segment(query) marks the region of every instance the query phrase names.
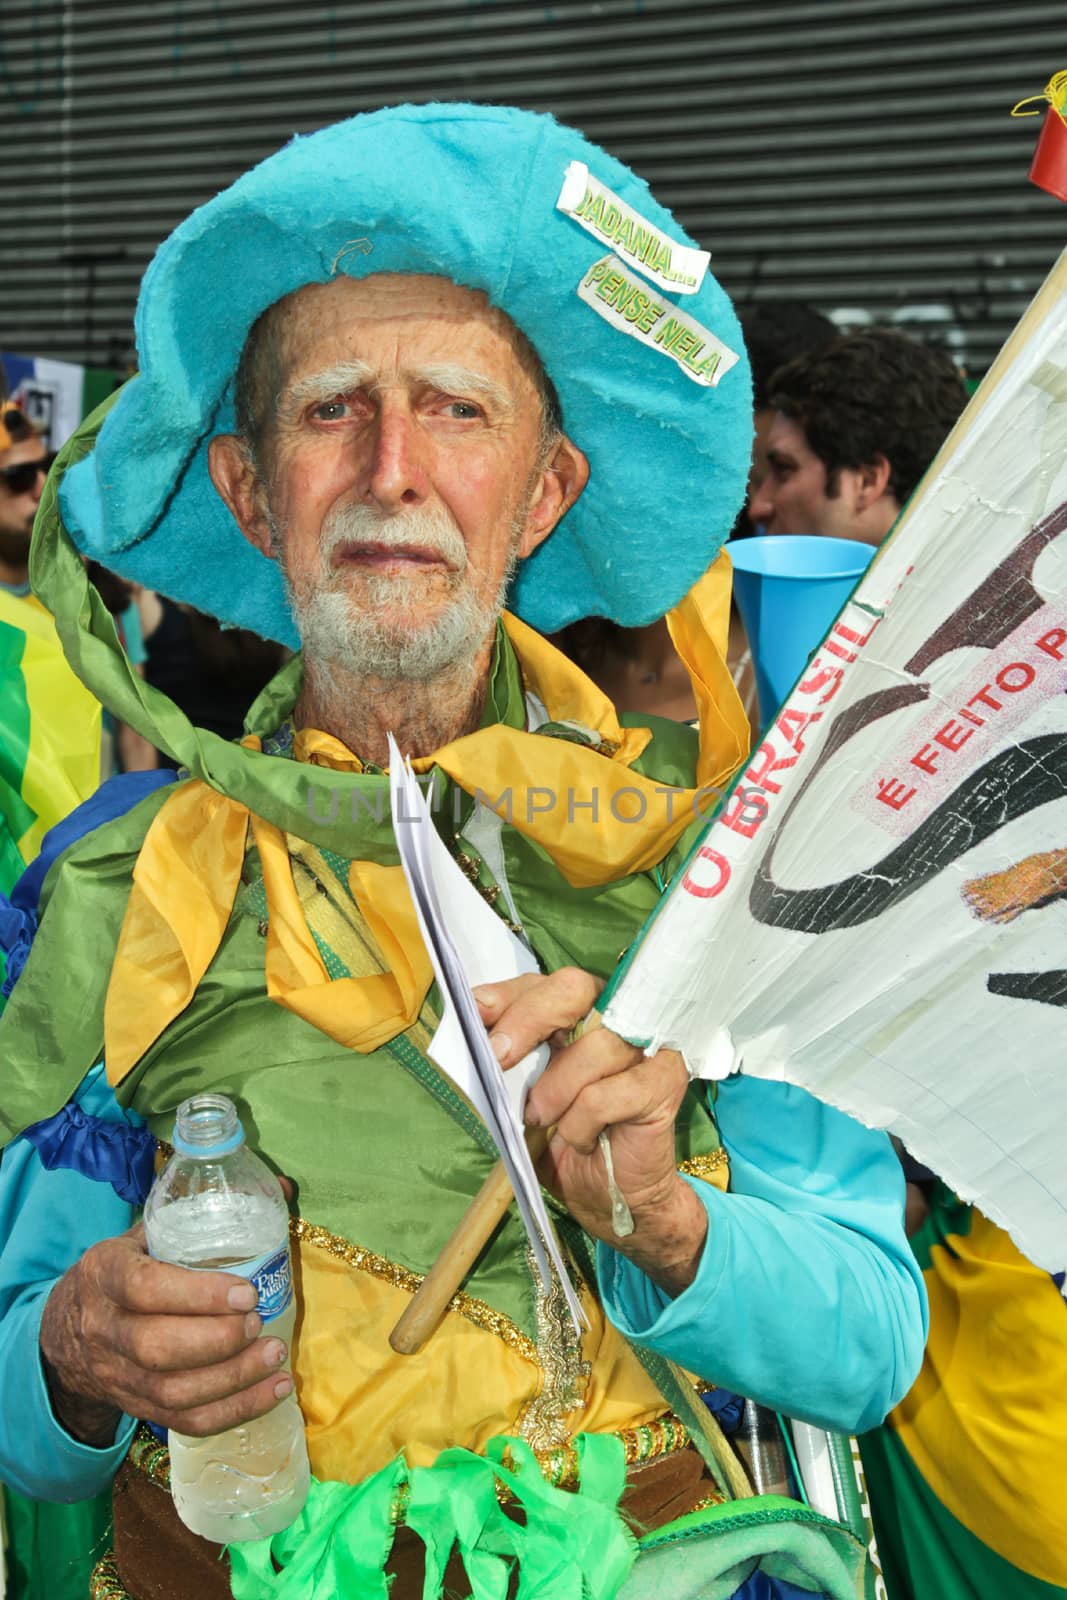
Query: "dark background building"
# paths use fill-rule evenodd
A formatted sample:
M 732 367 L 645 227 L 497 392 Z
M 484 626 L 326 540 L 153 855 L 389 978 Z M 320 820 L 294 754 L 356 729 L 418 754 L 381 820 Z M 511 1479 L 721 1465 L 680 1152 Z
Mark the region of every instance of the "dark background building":
M 940 339 L 975 373 L 982 372 L 1059 252 L 1067 229 L 1067 208 L 1026 181 L 1040 120 L 1012 120 L 1010 108 L 1067 65 L 1067 13 L 1061 0 L 661 0 L 554 0 L 550 5 L 478 0 L 5 0 L 0 8 L 0 193 L 0 348 L 101 366 L 123 366 L 133 357 L 132 315 L 137 282 L 156 244 L 184 214 L 290 136 L 385 102 L 460 98 L 513 103 L 557 114 L 634 165 L 713 257 L 713 268 L 736 298 L 798 295 L 847 321 L 886 320 Z

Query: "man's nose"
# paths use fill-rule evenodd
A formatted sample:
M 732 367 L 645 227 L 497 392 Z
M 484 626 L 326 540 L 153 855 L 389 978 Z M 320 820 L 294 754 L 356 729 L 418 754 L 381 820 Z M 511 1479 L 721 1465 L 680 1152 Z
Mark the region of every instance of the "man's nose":
M 768 480 L 765 476 L 761 481 L 754 485 L 750 493 L 747 510 L 750 522 L 766 524 L 770 522 L 774 512 L 774 502 L 773 497 L 768 488 Z
M 367 468 L 366 497 L 389 513 L 422 503 L 430 490 L 424 459 L 424 441 L 417 421 L 403 396 L 382 396 L 372 436 L 370 461 Z

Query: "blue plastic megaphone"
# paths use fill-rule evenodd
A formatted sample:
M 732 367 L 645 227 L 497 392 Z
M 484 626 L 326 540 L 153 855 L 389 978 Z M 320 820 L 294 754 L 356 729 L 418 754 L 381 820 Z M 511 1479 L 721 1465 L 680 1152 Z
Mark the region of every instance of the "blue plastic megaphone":
M 876 552 L 874 545 L 818 535 L 758 535 L 726 545 L 734 568 L 733 592 L 746 630 L 753 659 L 762 725 L 766 725 L 799 677 L 809 657 L 827 633 Z

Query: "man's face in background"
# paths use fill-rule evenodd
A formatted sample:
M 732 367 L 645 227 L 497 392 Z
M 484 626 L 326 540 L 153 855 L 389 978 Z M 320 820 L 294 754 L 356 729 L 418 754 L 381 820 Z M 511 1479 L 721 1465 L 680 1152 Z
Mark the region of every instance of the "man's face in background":
M 866 480 L 863 472 L 839 467 L 832 484 L 826 464 L 811 448 L 801 423 L 775 411 L 767 433 L 762 463 L 754 456 L 753 481 L 747 512 L 757 531 L 772 535 L 783 534 L 819 535 L 877 543 L 886 529 L 870 530 Z
M 49 462 L 43 443 L 37 435 L 11 444 L 6 450 L 0 451 L 0 560 L 11 565 L 24 565 L 28 558 L 31 531 L 43 488 Z

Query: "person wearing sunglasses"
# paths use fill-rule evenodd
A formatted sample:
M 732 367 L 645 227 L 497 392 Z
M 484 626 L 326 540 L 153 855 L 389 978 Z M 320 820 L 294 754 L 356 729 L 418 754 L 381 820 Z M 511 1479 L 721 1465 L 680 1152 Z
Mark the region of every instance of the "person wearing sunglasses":
M 28 559 L 31 531 L 47 473 L 52 459 L 32 422 L 16 406 L 6 406 L 0 413 L 0 585 L 20 595 L 29 594 Z

